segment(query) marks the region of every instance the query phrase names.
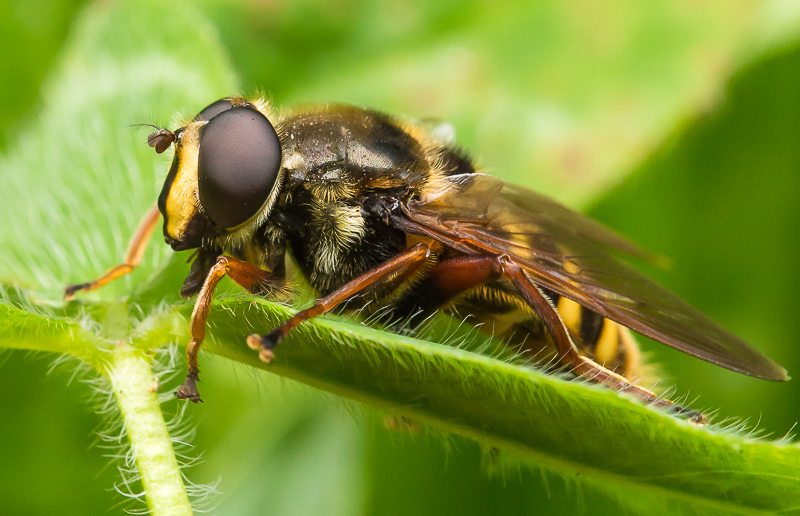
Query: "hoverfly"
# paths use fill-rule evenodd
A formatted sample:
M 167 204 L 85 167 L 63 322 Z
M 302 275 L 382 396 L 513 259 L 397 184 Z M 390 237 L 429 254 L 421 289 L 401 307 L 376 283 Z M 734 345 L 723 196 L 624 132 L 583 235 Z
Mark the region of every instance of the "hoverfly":
M 174 145 L 174 157 L 156 206 L 143 217 L 124 262 L 92 282 L 67 287 L 65 297 L 101 286 L 136 267 L 161 215 L 165 240 L 175 251 L 196 249 L 190 272 L 180 291 L 184 297 L 198 296 L 191 319 L 191 339 L 187 347 L 188 373 L 176 397 L 198 402 L 198 351 L 204 339 L 207 315 L 216 285 L 225 274 L 254 295 L 279 297 L 288 295 L 285 256 L 288 247 L 300 271 L 322 298 L 268 333 L 247 336 L 246 343 L 270 363 L 277 344 L 300 323 L 344 305 L 388 307 L 384 319 L 417 323 L 441 309 L 486 322 L 493 332 L 533 353 L 549 352 L 555 362 L 577 375 L 702 422 L 705 415 L 672 404 L 630 381 L 637 374 L 638 350 L 628 328 L 683 352 L 740 373 L 771 380 L 788 380 L 785 370 L 662 287 L 612 256 L 613 252 L 645 258 L 647 254 L 614 232 L 546 197 L 479 172 L 462 150 L 415 124 L 375 111 L 340 104 L 275 112 L 264 100 L 228 97 L 212 103 L 176 131 L 156 128 L 147 141 L 159 154 Z

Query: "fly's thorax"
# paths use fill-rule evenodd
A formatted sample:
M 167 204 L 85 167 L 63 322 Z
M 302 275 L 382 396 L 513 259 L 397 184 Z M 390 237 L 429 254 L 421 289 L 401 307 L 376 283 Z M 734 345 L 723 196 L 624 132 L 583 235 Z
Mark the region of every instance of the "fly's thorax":
M 416 127 L 380 112 L 346 105 L 327 106 L 303 108 L 286 113 L 281 122 L 284 133 L 284 163 L 287 173 L 287 181 L 313 183 L 317 188 L 325 187 L 337 194 L 336 188 L 342 189 L 343 185 L 360 190 L 378 190 L 402 187 L 419 187 L 427 181 L 438 158 L 441 144 Z
M 274 215 L 300 269 L 313 287 L 322 294 L 326 294 L 399 253 L 405 248 L 405 234 L 364 211 L 362 200 L 356 195 L 343 197 L 333 193 L 334 187 L 321 184 L 303 183 L 285 191 L 286 195 L 277 204 Z M 335 191 L 343 191 L 342 186 Z
M 280 121 L 283 129 L 285 182 L 284 191 L 277 209 L 289 228 L 286 234 L 299 265 L 310 282 L 319 292 L 326 293 L 390 258 L 404 249 L 405 235 L 365 209 L 364 204 L 374 196 L 378 196 L 400 200 L 412 197 L 429 176 L 435 153 L 411 130 L 393 118 L 378 112 L 349 106 L 325 106 L 295 110 L 286 114 Z

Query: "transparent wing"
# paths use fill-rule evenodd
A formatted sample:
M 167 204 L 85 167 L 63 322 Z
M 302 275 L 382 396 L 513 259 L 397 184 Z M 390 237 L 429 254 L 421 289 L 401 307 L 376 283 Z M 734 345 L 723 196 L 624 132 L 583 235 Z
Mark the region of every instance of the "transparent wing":
M 606 317 L 673 348 L 734 371 L 770 380 L 785 380 L 789 377 L 784 369 L 665 288 L 614 257 L 611 253 L 620 253 L 647 259 L 653 257 L 624 238 L 598 223 L 542 195 L 483 174 L 465 174 L 448 177 L 438 182 L 422 199 L 409 202 L 405 207 L 405 215 L 392 217 L 393 223 L 405 231 L 431 237 L 461 252 L 472 254 L 505 254 L 525 269 L 535 283 L 567 297 Z

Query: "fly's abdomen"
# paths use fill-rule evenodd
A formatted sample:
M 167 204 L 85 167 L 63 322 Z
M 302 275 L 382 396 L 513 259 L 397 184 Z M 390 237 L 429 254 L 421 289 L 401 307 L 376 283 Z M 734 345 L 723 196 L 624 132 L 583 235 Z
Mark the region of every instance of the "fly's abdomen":
M 596 313 L 569 299 L 560 296 L 555 304 L 573 340 L 581 353 L 592 358 L 596 362 L 629 379 L 636 378 L 642 375 L 640 350 L 629 329 Z
M 491 282 L 475 289 L 455 300 L 449 307 L 459 317 L 468 316 L 479 323 L 483 331 L 503 340 L 537 362 L 546 363 L 555 356 L 555 349 L 543 325 L 535 313 L 514 290 L 503 282 Z M 642 360 L 638 345 L 629 329 L 594 312 L 573 301 L 551 292 L 545 291 L 557 309 L 581 355 L 586 356 L 609 369 L 629 379 L 641 378 L 643 374 Z

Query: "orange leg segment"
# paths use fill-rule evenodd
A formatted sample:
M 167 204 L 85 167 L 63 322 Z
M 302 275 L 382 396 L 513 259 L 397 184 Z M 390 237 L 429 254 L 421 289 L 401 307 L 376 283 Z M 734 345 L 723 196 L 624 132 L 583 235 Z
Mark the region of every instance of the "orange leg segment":
M 145 214 L 140 222 L 135 233 L 130 242 L 125 258 L 125 263 L 113 267 L 100 277 L 90 282 L 68 286 L 65 290 L 63 299 L 68 300 L 74 298 L 76 292 L 81 291 L 90 291 L 101 287 L 109 282 L 129 273 L 139 265 L 150 238 L 156 227 L 160 217 L 160 213 L 156 205 Z
M 199 349 L 206 335 L 206 324 L 214 290 L 221 279 L 226 275 L 250 292 L 267 293 L 271 291 L 283 290 L 283 280 L 272 278 L 270 273 L 245 262 L 230 257 L 220 256 L 211 269 L 199 294 L 195 304 L 191 319 L 191 339 L 186 348 L 188 371 L 186 379 L 176 392 L 176 396 L 180 399 L 187 399 L 196 403 L 202 401 L 195 385 L 199 378 L 198 355 Z

